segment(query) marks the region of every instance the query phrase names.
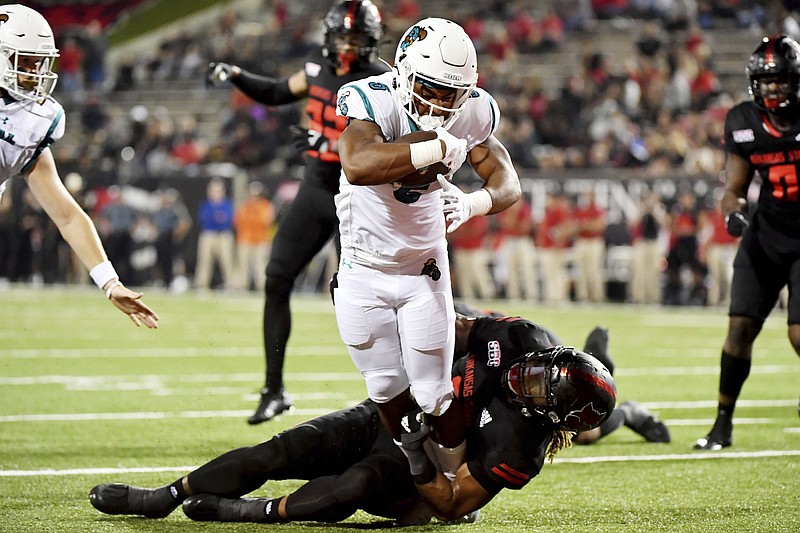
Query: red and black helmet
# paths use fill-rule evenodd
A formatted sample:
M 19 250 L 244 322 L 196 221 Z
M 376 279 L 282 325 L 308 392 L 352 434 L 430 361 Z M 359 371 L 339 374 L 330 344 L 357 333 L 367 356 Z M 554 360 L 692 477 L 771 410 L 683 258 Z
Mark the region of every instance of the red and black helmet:
M 578 432 L 590 430 L 598 426 L 608 418 L 616 404 L 616 387 L 614 379 L 606 367 L 591 355 L 571 347 L 555 346 L 548 349 L 530 353 L 511 362 L 503 374 L 503 384 L 509 390 L 513 401 L 525 416 L 534 417 L 557 428 Z
M 763 38 L 760 44 L 751 55 L 746 71 L 749 78 L 749 91 L 753 97 L 755 103 L 763 110 L 778 114 L 792 110 L 800 100 L 800 45 L 793 39 L 786 35 L 777 35 Z M 769 93 L 764 90 L 761 79 L 766 77 L 775 78 L 780 86 L 780 91 L 773 93 Z
M 380 10 L 369 0 L 339 0 L 329 11 L 324 20 L 325 42 L 322 52 L 335 67 L 343 67 L 349 70 L 358 66 L 363 67 L 375 61 L 378 55 L 378 48 L 384 32 Z M 351 41 L 357 50 L 356 54 L 344 48 L 339 43 L 343 40 Z

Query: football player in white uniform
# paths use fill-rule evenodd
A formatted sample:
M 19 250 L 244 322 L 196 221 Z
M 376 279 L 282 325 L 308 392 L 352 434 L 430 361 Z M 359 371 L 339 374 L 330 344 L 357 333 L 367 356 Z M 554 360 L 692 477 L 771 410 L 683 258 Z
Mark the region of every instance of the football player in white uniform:
M 354 362 L 366 380 L 368 394 L 379 406 L 381 415 L 395 441 L 401 436 L 400 419 L 416 404 L 433 417 L 434 436 L 441 447 L 436 452 L 444 471 L 455 471 L 463 456 L 463 420 L 452 402 L 453 390 L 450 378 L 455 332 L 455 324 L 445 232 L 453 230 L 471 217 L 497 213 L 517 201 L 521 193 L 518 177 L 508 154 L 493 134 L 498 125 L 499 109 L 490 94 L 475 87 L 478 79 L 476 51 L 462 27 L 446 19 L 427 18 L 409 27 L 398 44 L 393 71 L 342 85 L 338 93 L 337 113 L 349 119 L 338 145 L 343 169 L 339 192 L 335 199 L 340 228 L 342 250 L 337 285 L 333 291 L 339 330 Z M 438 162 L 445 163 L 450 172 L 425 186 L 401 186 L 399 179 Z M 484 183 L 480 190 L 466 194 L 448 180 L 467 159 Z M 419 130 L 436 132 L 433 139 L 414 143 L 392 142 L 404 135 Z
M 53 63 L 58 54 L 51 28 L 42 15 L 34 10 L 18 4 L 0 6 L 0 135 L 0 195 L 9 179 L 19 175 L 26 179 L 30 191 L 59 229 L 62 235 L 89 271 L 93 280 L 117 308 L 129 316 L 133 324 L 156 328 L 159 316 L 140 300 L 142 294 L 130 290 L 123 286 L 107 257 L 93 223 L 68 192 L 60 179 L 49 145 L 64 135 L 65 125 L 62 106 L 50 96 L 58 77 L 52 70 Z

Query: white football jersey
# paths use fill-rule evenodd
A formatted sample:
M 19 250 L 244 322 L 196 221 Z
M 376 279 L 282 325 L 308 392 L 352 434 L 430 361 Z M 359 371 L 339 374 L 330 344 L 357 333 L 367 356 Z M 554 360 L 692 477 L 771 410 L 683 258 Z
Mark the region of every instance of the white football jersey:
M 32 101 L 17 101 L 8 96 L 0 96 L 0 195 L 5 187 L 5 182 L 12 177 L 28 174 L 39 155 L 54 142 L 64 136 L 65 122 L 63 107 L 55 100 L 49 97 L 42 105 Z
M 360 264 L 391 267 L 418 260 L 424 254 L 445 243 L 445 221 L 439 183 L 435 182 L 426 186 L 403 188 L 397 183 L 369 186 L 352 186 L 342 170 L 339 193 L 335 197 L 340 233 L 343 258 Z M 379 126 L 387 142 L 419 129 L 403 109 L 393 87 L 394 73 L 389 72 L 345 84 L 338 91 L 337 114 L 352 119 L 371 121 Z M 485 90 L 475 88 L 472 92 L 464 108 L 448 131 L 455 136 L 467 140 L 467 151 L 485 141 L 497 128 L 500 116 L 496 102 Z

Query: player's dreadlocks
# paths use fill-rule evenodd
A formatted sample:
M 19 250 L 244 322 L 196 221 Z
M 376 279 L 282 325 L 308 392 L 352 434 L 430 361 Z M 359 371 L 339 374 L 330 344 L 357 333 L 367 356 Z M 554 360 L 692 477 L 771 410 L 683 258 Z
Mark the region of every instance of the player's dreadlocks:
M 576 432 L 564 429 L 559 429 L 555 431 L 546 451 L 546 457 L 551 463 L 558 452 L 564 449 L 572 447 L 573 441 L 573 437 L 575 436 Z

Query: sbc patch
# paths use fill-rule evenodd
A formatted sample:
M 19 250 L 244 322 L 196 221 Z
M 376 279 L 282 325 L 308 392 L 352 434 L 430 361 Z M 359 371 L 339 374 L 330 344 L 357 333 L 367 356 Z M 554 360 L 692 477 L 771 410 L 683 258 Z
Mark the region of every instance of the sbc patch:
M 487 366 L 492 367 L 499 367 L 500 365 L 501 353 L 500 344 L 497 340 L 493 340 L 488 342 L 487 349 L 488 360 L 487 361 Z
M 321 71 L 322 67 L 318 63 L 310 62 L 305 62 L 305 72 L 307 76 L 314 77 L 318 77 Z
M 735 130 L 732 132 L 732 136 L 735 143 L 746 143 L 755 141 L 755 137 L 754 133 L 752 129 L 746 129 L 742 130 Z

